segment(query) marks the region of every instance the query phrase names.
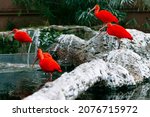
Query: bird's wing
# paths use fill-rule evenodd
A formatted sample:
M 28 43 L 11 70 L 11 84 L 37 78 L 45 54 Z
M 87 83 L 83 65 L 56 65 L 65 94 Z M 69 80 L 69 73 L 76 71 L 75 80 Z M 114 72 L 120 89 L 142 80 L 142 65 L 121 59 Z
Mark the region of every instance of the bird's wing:
M 103 22 L 107 23 L 112 22 L 118 23 L 119 21 L 117 17 L 115 16 L 110 12 L 106 10 L 102 10 L 99 12 L 101 15 L 102 20 L 103 18 Z
M 119 38 L 127 38 L 132 39 L 132 37 L 128 31 L 127 33 L 127 30 L 121 26 L 116 24 L 112 25 L 109 29 L 108 27 L 108 34 L 115 36 Z
M 44 54 L 43 52 L 44 58 L 50 58 L 48 57 L 52 58 L 52 57 L 48 52 L 44 52 Z
M 39 63 L 42 70 L 46 72 L 50 72 L 59 71 L 61 72 L 61 69 L 59 65 L 54 59 L 50 58 L 45 58 L 41 61 L 39 62 L 41 63 Z
M 14 38 L 18 40 L 18 41 L 25 42 L 32 42 L 32 38 L 30 37 L 28 33 L 22 31 L 18 31 L 14 36 Z

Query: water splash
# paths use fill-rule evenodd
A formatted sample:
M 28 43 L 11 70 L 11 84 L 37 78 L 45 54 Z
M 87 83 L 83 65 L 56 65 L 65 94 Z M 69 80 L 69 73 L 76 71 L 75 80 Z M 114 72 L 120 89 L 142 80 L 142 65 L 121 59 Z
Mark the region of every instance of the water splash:
M 32 43 L 31 42 L 28 49 L 27 62 L 28 68 L 30 65 L 29 64 L 30 52 Z
M 4 44 L 5 37 L 5 33 L 4 32 L 0 35 L 2 35 L 3 42 Z
M 35 57 L 36 55 L 37 49 L 39 45 L 38 41 L 39 43 L 38 38 L 39 40 L 39 32 L 40 32 L 38 28 L 36 31 L 35 29 L 33 36 L 32 35 L 32 40 L 34 40 L 35 44 Z M 28 49 L 27 62 L 28 67 L 29 67 L 29 63 L 30 53 L 32 44 L 31 42 Z
M 34 39 L 35 47 L 35 53 L 34 51 L 35 54 L 35 58 L 36 56 L 38 47 L 40 43 L 39 42 L 40 30 L 41 29 L 37 29 L 37 31 L 36 29 L 32 38 Z
M 59 47 L 61 43 L 65 43 L 66 42 L 65 37 L 65 35 L 63 35 L 57 38 L 57 40 L 58 42 L 52 51 L 56 52 Z

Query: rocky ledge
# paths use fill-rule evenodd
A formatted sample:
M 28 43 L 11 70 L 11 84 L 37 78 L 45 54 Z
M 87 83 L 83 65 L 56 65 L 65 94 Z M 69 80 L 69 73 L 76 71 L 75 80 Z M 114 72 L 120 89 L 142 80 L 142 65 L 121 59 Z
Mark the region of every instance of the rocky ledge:
M 133 42 L 130 42 L 130 40 L 122 39 L 121 48 L 117 50 L 118 44 L 115 38 L 106 34 L 105 32 L 102 32 L 101 35 L 95 35 L 89 39 L 82 39 L 72 34 L 63 34 L 57 38 L 57 42 L 51 47 L 51 51 L 56 51 L 58 58 L 59 56 L 59 61 L 62 65 L 69 64 L 73 64 L 76 68 L 72 71 L 68 73 L 64 73 L 61 77 L 52 82 L 47 82 L 40 90 L 29 96 L 23 99 L 26 99 L 24 100 L 37 99 L 41 100 L 45 99 L 56 100 L 61 100 L 76 99 L 79 95 L 98 82 L 99 84 L 103 85 L 112 89 L 116 89 L 118 87 L 134 85 L 143 82 L 144 79 L 150 79 L 150 66 L 149 61 L 150 53 L 149 55 L 150 39 L 150 35 L 137 30 L 127 29 L 133 37 Z

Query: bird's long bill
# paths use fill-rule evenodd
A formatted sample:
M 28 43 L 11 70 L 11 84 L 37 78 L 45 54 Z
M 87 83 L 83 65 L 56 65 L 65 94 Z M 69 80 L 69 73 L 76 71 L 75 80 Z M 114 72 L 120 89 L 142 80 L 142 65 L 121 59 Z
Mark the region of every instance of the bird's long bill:
M 87 13 L 90 14 L 90 12 L 91 12 L 96 8 L 94 7 Z
M 34 66 L 34 65 L 38 59 L 38 57 L 36 57 L 32 65 L 32 69 Z
M 14 32 L 12 31 L 9 32 L 9 33 L 4 36 L 7 37 L 12 33 Z

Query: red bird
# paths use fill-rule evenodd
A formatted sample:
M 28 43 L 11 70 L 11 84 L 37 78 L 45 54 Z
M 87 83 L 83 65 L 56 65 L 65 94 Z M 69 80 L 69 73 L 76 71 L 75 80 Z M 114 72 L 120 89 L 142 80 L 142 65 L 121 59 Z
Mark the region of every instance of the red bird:
M 43 71 L 50 74 L 50 78 L 49 79 L 51 82 L 52 78 L 52 73 L 55 71 L 62 72 L 60 65 L 50 56 L 48 55 L 49 56 L 46 55 L 44 59 L 44 55 L 41 49 L 38 49 L 37 53 L 37 57 L 39 60 L 39 65 Z
M 8 34 L 13 33 L 14 33 L 14 39 L 22 43 L 31 43 L 32 42 L 32 38 L 27 34 L 29 33 L 16 29 L 14 29 Z
M 95 10 L 94 13 L 95 16 L 104 23 L 106 24 L 100 29 L 101 30 L 105 27 L 107 23 L 112 23 L 110 22 L 118 23 L 119 21 L 116 16 L 115 16 L 110 12 L 106 10 L 100 10 L 100 6 L 98 4 L 94 6 L 94 8 L 89 11 L 89 13 L 94 10 Z
M 13 29 L 12 31 L 8 33 L 8 35 L 12 33 L 14 33 L 14 39 L 20 42 L 21 42 L 23 48 L 24 47 L 26 46 L 23 44 L 28 43 L 32 43 L 32 39 L 27 32 L 22 31 L 17 29 Z
M 118 48 L 120 48 L 120 39 L 122 38 L 126 38 L 132 41 L 133 39 L 133 38 L 129 32 L 124 28 L 121 26 L 117 24 L 113 24 L 109 23 L 107 25 L 107 30 L 106 31 L 109 35 L 116 36 L 118 38 L 119 46 Z
M 49 54 L 51 53 L 46 52 L 42 52 L 45 59 L 46 58 L 50 58 L 48 57 L 52 58 L 53 57 Z M 34 65 L 37 60 L 39 59 L 38 56 L 37 56 L 32 65 L 32 69 Z M 38 49 L 38 51 L 43 51 L 40 49 Z M 37 54 L 38 54 L 38 53 L 37 52 Z

